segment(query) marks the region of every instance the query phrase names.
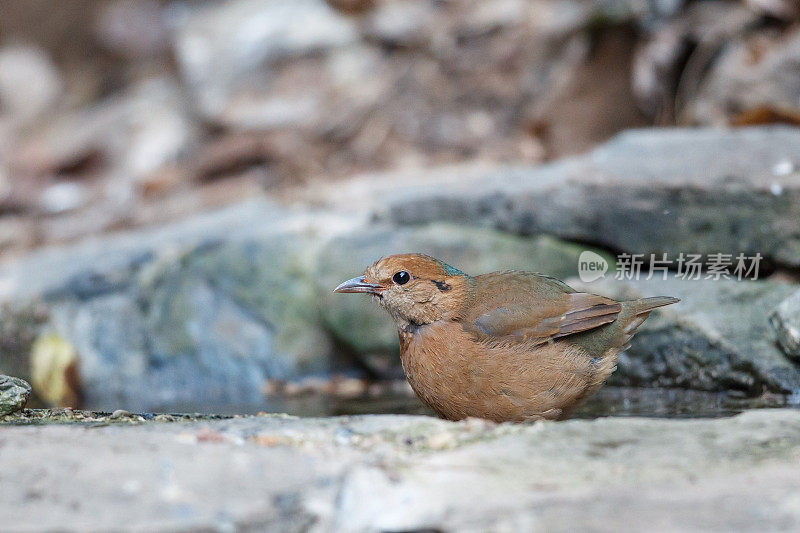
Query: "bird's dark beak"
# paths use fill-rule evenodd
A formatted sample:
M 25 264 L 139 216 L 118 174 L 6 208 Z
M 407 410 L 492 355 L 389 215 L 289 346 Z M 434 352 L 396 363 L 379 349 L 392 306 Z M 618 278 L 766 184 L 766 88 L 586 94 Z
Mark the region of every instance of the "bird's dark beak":
M 383 287 L 380 285 L 373 284 L 366 282 L 363 276 L 347 280 L 336 287 L 333 292 L 340 293 L 359 293 L 378 294 Z

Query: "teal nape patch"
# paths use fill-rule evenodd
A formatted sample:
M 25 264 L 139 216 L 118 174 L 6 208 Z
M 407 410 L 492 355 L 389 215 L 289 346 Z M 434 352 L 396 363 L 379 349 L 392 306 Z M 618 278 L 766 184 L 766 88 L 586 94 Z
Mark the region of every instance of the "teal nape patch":
M 466 276 L 466 274 L 458 269 L 440 261 L 439 262 L 444 270 L 444 271 L 447 276 Z

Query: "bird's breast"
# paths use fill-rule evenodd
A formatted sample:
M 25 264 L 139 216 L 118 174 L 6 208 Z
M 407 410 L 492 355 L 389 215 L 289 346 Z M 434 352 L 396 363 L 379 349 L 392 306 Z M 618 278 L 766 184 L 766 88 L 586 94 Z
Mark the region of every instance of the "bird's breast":
M 560 340 L 538 345 L 518 344 L 506 346 L 481 343 L 456 322 L 441 322 L 424 326 L 413 332 L 399 330 L 402 364 L 408 381 L 420 399 L 442 417 L 455 420 L 471 417 L 480 417 L 498 421 L 519 420 L 542 417 L 553 418 L 572 407 L 601 383 L 613 369 L 617 357 L 609 358 L 601 374 L 582 348 Z
M 491 388 L 494 377 L 489 374 L 489 367 L 485 363 L 488 355 L 485 348 L 477 342 L 455 322 L 443 322 L 426 325 L 413 332 L 399 331 L 402 365 L 407 378 L 411 386 L 420 399 L 440 415 L 452 419 L 458 419 L 474 415 L 475 404 Z

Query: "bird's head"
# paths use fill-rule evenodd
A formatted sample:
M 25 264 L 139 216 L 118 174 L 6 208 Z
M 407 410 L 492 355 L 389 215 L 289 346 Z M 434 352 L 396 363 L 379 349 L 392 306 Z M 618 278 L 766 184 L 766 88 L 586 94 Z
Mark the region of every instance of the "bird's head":
M 399 328 L 406 330 L 446 318 L 453 318 L 460 312 L 464 302 L 469 277 L 459 270 L 431 257 L 421 254 L 401 254 L 382 258 L 366 269 L 364 275 L 345 281 L 335 288 L 333 292 L 348 293 L 371 293 L 394 318 Z

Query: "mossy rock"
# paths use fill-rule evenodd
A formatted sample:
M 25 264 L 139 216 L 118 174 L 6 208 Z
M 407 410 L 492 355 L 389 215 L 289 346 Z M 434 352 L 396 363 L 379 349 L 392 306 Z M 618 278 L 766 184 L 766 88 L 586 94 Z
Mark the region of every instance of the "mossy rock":
M 24 408 L 31 393 L 31 388 L 29 384 L 21 379 L 4 375 L 0 375 L 0 416 L 10 414 L 18 411 Z

